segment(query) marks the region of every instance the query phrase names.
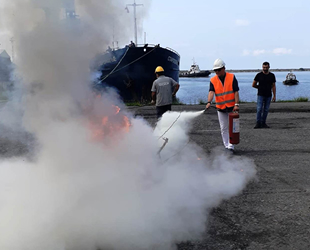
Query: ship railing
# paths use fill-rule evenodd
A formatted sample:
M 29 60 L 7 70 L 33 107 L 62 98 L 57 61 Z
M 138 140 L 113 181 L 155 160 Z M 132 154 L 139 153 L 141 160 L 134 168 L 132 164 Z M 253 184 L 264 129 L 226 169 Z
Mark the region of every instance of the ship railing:
M 181 55 L 176 51 L 169 47 L 164 48 L 168 50 L 169 50 L 175 53 L 179 56 Z M 148 47 L 155 47 L 159 45 L 157 44 L 148 44 L 147 48 Z M 137 44 L 137 47 L 143 47 L 147 44 Z

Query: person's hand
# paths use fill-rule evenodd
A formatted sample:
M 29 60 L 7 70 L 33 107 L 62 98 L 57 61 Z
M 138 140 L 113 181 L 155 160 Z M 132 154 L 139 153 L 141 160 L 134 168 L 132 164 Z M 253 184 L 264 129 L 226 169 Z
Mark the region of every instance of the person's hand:
M 151 104 L 154 105 L 155 103 L 154 99 L 153 101 L 152 99 Z
M 209 109 L 211 105 L 211 103 L 209 101 L 206 106 L 206 109 Z
M 237 112 L 238 114 L 239 110 L 239 106 L 234 106 L 233 111 L 233 112 Z
M 276 101 L 276 97 L 274 96 L 273 95 L 272 102 L 275 102 Z

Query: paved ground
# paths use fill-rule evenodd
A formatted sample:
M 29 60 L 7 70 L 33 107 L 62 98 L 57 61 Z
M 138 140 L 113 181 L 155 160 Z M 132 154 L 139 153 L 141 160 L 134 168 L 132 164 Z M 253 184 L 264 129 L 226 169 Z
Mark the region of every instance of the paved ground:
M 203 241 L 182 243 L 178 245 L 178 250 L 227 249 L 299 249 L 310 249 L 310 142 L 310 103 L 273 103 L 268 118 L 268 124 L 272 127 L 268 129 L 253 129 L 255 122 L 255 103 L 240 104 L 240 115 L 241 125 L 240 143 L 236 148 L 236 154 L 246 156 L 255 160 L 258 172 L 258 180 L 249 184 L 242 194 L 222 203 L 219 207 L 213 210 L 209 218 L 208 227 Z M 196 118 L 190 137 L 208 153 L 215 147 L 222 147 L 222 143 L 215 109 L 211 109 L 207 113 Z M 1 137 L 0 144 L 0 157 L 10 157 L 28 154 L 30 149 L 33 145 L 18 145 Z M 155 108 L 151 106 L 143 107 L 129 107 L 129 110 L 137 115 L 142 116 L 153 126 L 156 122 Z M 174 111 L 196 111 L 205 109 L 203 105 L 182 105 L 173 107 Z M 16 135 L 27 138 L 28 134 Z
M 258 180 L 249 184 L 242 194 L 223 203 L 211 212 L 207 231 L 203 241 L 182 243 L 178 246 L 178 250 L 227 249 L 310 249 L 310 133 L 310 102 L 305 103 L 272 103 L 267 121 L 271 129 L 253 129 L 255 122 L 255 103 L 240 104 L 240 143 L 236 148 L 236 154 L 246 156 L 255 160 L 258 172 Z M 215 109 L 210 109 L 208 113 L 200 116 L 195 121 L 190 137 L 208 153 L 215 147 L 222 145 L 217 116 Z M 147 106 L 129 109 L 136 114 L 142 116 L 154 126 L 156 120 L 154 107 Z M 182 105 L 173 107 L 173 111 L 196 111 L 205 109 L 203 105 Z

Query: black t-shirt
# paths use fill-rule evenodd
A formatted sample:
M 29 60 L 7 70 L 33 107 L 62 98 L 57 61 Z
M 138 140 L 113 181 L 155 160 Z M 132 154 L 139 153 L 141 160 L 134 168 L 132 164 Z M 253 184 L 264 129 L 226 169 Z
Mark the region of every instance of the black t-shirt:
M 268 74 L 264 74 L 262 71 L 255 76 L 254 80 L 258 82 L 258 95 L 260 96 L 271 97 L 272 95 L 271 91 L 273 83 L 277 82 L 276 81 L 275 75 L 273 73 L 269 72 Z

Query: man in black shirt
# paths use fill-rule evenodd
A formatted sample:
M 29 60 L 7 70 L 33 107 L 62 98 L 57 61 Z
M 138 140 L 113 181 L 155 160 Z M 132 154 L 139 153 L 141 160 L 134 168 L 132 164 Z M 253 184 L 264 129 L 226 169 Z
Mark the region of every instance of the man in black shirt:
M 257 104 L 257 113 L 256 124 L 254 128 L 254 129 L 261 128 L 269 128 L 269 127 L 266 123 L 267 116 L 269 111 L 269 108 L 271 100 L 271 98 L 274 103 L 276 99 L 276 84 L 275 86 L 276 80 L 275 76 L 273 73 L 269 72 L 270 65 L 268 62 L 264 62 L 262 66 L 263 67 L 263 71 L 257 74 L 254 79 L 252 86 L 253 87 L 258 89 Z M 273 96 L 272 98 L 272 94 L 273 92 Z

